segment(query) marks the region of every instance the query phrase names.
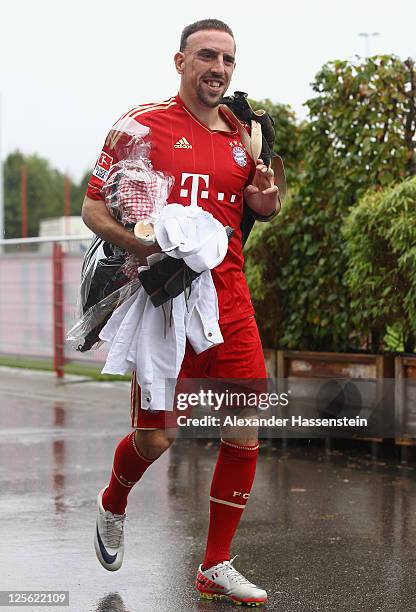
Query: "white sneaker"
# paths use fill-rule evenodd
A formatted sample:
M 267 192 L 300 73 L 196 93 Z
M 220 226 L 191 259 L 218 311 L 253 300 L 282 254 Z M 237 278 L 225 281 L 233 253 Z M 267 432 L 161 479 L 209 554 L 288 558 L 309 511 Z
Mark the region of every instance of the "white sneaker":
M 121 515 L 115 514 L 105 510 L 102 504 L 102 496 L 107 487 L 98 492 L 97 501 L 97 516 L 94 543 L 96 554 L 98 559 L 104 568 L 110 571 L 116 571 L 121 567 L 124 555 L 124 523 L 126 518 L 126 514 Z
M 199 567 L 196 579 L 196 588 L 200 594 L 200 598 L 210 600 L 228 598 L 235 602 L 238 605 L 244 604 L 250 606 L 259 606 L 263 604 L 267 601 L 267 592 L 251 583 L 239 572 L 233 567 L 232 563 L 236 557 L 228 561 L 222 562 L 206 570 L 202 570 L 202 565 Z

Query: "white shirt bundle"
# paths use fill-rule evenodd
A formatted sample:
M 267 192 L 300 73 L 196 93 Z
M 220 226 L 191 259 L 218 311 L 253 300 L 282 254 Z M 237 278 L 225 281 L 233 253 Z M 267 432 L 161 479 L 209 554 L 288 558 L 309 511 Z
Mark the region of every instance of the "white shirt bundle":
M 175 386 L 185 352 L 187 338 L 197 354 L 223 342 L 223 338 L 218 323 L 219 313 L 217 296 L 210 271 L 222 262 L 227 252 L 228 240 L 224 226 L 210 214 L 198 206 L 183 206 L 179 204 L 169 204 L 162 209 L 155 225 L 155 235 L 162 250 L 171 257 L 183 258 L 190 268 L 202 274 L 192 283 L 190 295 L 186 300 L 184 292 L 162 307 L 155 308 L 148 295 L 142 287 L 116 309 L 100 334 L 101 339 L 112 344 L 102 373 L 124 374 L 135 369 L 141 390 L 141 408 L 152 410 L 173 410 Z M 148 258 L 148 264 L 152 263 L 152 259 L 161 255 L 154 255 Z

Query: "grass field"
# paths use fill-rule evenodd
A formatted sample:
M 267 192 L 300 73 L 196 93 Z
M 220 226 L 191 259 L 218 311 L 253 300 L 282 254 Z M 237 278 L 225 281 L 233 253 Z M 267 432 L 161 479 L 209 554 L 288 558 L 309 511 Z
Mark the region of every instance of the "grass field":
M 64 370 L 66 374 L 78 375 L 88 377 L 100 381 L 120 380 L 125 381 L 129 381 L 131 376 L 100 375 L 102 367 L 91 364 L 79 364 L 69 363 L 71 364 L 66 364 Z M 0 366 L 4 366 L 28 369 L 46 371 L 53 371 L 53 360 L 40 360 L 16 357 L 0 356 Z

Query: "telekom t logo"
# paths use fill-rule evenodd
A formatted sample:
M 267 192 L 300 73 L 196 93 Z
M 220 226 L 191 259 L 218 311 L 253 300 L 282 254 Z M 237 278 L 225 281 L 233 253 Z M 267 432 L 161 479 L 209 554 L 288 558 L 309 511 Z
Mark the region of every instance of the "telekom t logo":
M 198 205 L 198 198 L 199 193 L 200 178 L 202 181 L 202 186 L 206 189 L 202 189 L 200 193 L 200 197 L 204 199 L 208 199 L 209 175 L 188 173 L 182 173 L 181 183 L 181 187 L 184 187 L 190 178 L 191 179 L 190 186 L 190 205 Z M 188 188 L 181 188 L 180 197 L 187 197 L 189 192 Z
M 188 198 L 189 193 L 190 191 L 190 205 L 198 205 L 198 197 L 207 200 L 209 196 L 208 188 L 209 186 L 209 175 L 189 173 L 182 173 L 180 195 L 181 198 Z M 216 193 L 217 202 L 223 202 L 225 197 L 225 193 L 221 192 Z M 232 193 L 229 197 L 229 201 L 232 205 L 236 200 L 236 195 Z M 216 196 L 213 193 L 212 196 Z

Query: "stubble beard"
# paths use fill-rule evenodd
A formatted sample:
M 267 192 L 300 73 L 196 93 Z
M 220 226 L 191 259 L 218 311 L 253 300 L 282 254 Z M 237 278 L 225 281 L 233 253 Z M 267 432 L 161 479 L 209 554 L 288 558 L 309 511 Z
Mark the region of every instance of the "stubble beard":
M 210 108 L 214 108 L 220 105 L 222 97 L 225 92 L 222 92 L 216 100 L 214 100 L 204 94 L 203 90 L 201 85 L 199 85 L 197 89 L 197 96 L 200 102 L 206 106 Z

